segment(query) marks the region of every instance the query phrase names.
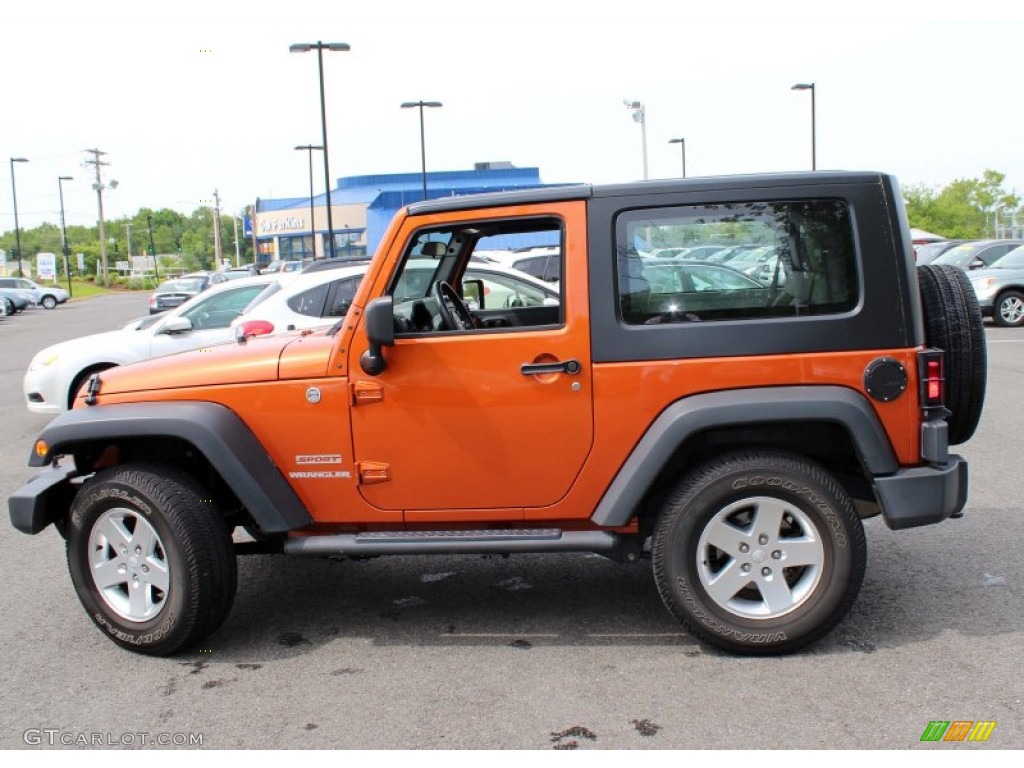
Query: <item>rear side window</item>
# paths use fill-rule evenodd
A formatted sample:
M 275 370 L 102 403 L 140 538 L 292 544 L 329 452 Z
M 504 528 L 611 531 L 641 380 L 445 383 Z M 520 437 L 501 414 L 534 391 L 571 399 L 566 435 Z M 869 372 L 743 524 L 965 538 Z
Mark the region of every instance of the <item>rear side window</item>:
M 287 305 L 295 312 L 302 315 L 314 317 L 324 317 L 324 308 L 330 285 L 325 283 L 297 294 L 287 300 Z
M 840 200 L 814 200 L 719 204 L 628 211 L 618 218 L 616 227 L 618 300 L 621 319 L 629 325 L 731 320 L 844 313 L 854 309 L 859 299 L 856 259 L 849 208 Z M 697 248 L 705 246 L 733 247 L 731 256 L 715 262 L 687 258 L 685 252 L 671 259 L 658 256 L 669 248 Z

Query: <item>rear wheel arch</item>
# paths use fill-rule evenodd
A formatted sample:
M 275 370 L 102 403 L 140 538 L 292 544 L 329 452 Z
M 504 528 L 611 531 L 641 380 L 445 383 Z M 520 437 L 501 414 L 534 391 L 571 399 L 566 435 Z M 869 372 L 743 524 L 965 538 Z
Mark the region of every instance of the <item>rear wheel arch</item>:
M 601 526 L 625 525 L 636 516 L 648 527 L 666 495 L 689 469 L 718 455 L 741 448 L 780 449 L 804 456 L 825 467 L 858 504 L 864 517 L 878 513 L 870 478 L 897 471 L 898 464 L 890 442 L 873 409 L 859 393 L 837 386 L 804 387 L 736 390 L 692 396 L 669 406 L 645 433 L 621 467 L 592 516 L 592 521 Z

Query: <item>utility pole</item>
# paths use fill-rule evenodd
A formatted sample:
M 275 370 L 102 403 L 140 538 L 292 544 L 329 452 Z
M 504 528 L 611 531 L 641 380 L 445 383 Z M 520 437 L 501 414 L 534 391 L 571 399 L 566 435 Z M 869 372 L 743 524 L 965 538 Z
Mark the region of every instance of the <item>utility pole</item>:
M 106 239 L 104 229 L 103 199 L 102 194 L 104 187 L 101 176 L 101 167 L 110 164 L 99 159 L 107 153 L 95 148 L 83 150 L 93 155 L 93 159 L 84 161 L 84 166 L 93 166 L 96 180 L 93 186 L 97 193 L 99 220 L 99 238 L 101 255 L 103 283 L 105 287 L 109 287 L 108 270 L 108 259 L 106 247 Z M 111 188 L 116 188 L 116 181 L 111 181 Z
M 235 264 L 236 268 L 240 266 L 240 247 L 238 233 L 238 218 L 233 214 L 234 235 L 235 253 L 236 257 Z
M 214 189 L 214 196 L 215 205 L 214 210 L 214 227 L 215 249 L 215 269 L 219 270 L 223 260 L 222 243 L 220 216 L 220 207 L 218 190 Z
M 149 237 L 149 253 L 153 259 L 155 279 L 157 284 L 159 284 L 159 274 L 157 262 L 157 257 L 153 238 L 152 221 L 152 215 L 147 214 L 147 221 Z
M 127 257 L 130 262 L 131 259 L 131 223 L 126 221 L 126 228 L 127 250 Z

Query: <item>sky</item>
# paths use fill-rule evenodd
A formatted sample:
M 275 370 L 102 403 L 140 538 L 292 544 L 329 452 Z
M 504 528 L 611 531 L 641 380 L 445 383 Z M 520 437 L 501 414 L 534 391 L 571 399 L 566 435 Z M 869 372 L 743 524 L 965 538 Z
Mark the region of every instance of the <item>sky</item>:
M 331 177 L 420 171 L 418 110 L 400 110 L 402 101 L 441 101 L 444 107 L 425 111 L 428 170 L 469 170 L 476 162 L 501 161 L 538 169 L 543 183 L 634 181 L 643 177 L 644 132 L 650 179 L 681 175 L 682 149 L 668 140 L 685 138 L 687 176 L 809 170 L 812 144 L 810 92 L 790 89 L 796 83 L 815 83 L 817 168 L 892 172 L 904 184 L 938 187 L 994 169 L 1007 175 L 1006 186 L 1024 196 L 1024 6 L 1007 2 L 772 0 L 583 2 L 576 0 L 393 0 L 378 2 L 235 2 L 51 2 L 5 6 L 0 44 L 0 157 L 28 158 L 14 167 L 20 227 L 59 222 L 58 175 L 75 177 L 63 185 L 67 224 L 95 225 L 98 207 L 85 148 L 104 150 L 103 182 L 119 184 L 103 193 L 106 219 L 128 216 L 142 207 L 190 212 L 219 195 L 223 211 L 236 214 L 259 198 L 303 197 L 309 193 L 308 155 L 293 146 L 322 142 L 316 53 L 290 54 L 292 42 L 347 42 L 350 52 L 325 52 L 324 70 Z M 14 229 L 10 178 L 0 181 L 0 233 Z M 625 99 L 645 105 L 645 130 L 631 118 Z M 315 194 L 324 192 L 322 158 L 314 155 Z

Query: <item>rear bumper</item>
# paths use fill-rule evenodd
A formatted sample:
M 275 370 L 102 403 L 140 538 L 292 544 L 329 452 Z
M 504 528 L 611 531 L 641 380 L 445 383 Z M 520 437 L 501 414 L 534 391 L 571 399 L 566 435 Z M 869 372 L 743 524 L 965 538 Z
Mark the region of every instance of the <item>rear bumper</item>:
M 875 478 L 874 483 L 876 495 L 887 525 L 894 530 L 902 529 L 937 523 L 960 514 L 966 504 L 968 488 L 968 463 L 959 455 L 950 455 L 945 465 L 909 468 L 900 470 L 893 475 Z

